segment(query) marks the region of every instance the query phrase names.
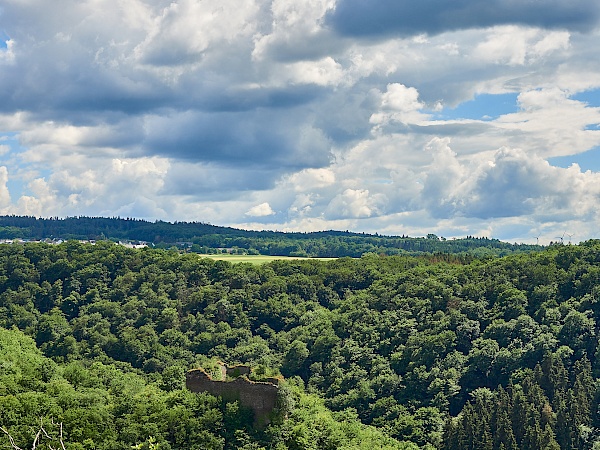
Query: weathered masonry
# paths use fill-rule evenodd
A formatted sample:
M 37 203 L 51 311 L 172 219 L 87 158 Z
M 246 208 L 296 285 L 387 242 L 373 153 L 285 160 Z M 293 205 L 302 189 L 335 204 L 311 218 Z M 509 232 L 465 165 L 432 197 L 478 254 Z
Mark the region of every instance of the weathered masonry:
M 279 387 L 271 382 L 255 382 L 250 380 L 244 376 L 238 377 L 231 381 L 222 381 L 214 380 L 207 372 L 202 369 L 189 370 L 186 376 L 186 388 L 192 392 L 207 392 L 216 396 L 221 396 L 224 400 L 229 401 L 239 400 L 240 404 L 253 410 L 256 423 L 264 426 L 270 422 L 270 416 L 276 405 L 278 391 Z

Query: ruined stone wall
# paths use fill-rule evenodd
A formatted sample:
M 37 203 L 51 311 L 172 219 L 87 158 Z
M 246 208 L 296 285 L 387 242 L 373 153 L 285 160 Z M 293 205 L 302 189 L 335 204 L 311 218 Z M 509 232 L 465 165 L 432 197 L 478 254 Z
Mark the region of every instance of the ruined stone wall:
M 238 377 L 242 375 L 246 375 L 246 376 L 250 375 L 251 371 L 251 370 L 250 366 L 244 365 L 236 365 L 231 367 L 227 366 L 226 367 L 226 375 L 232 377 Z
M 257 423 L 265 424 L 269 422 L 269 416 L 275 407 L 277 398 L 278 386 L 272 383 L 260 382 L 253 382 L 244 377 L 241 377 L 229 382 L 213 380 L 203 369 L 196 369 L 188 372 L 186 376 L 186 385 L 187 389 L 193 392 L 207 392 L 216 396 L 220 396 L 226 400 L 239 400 L 240 404 L 253 410 Z
M 235 378 L 244 375 L 249 376 L 252 370 L 250 366 L 242 364 L 235 365 L 233 366 L 229 366 L 225 363 L 221 361 L 218 361 L 217 364 L 221 375 L 221 379 L 224 380 L 228 377 Z

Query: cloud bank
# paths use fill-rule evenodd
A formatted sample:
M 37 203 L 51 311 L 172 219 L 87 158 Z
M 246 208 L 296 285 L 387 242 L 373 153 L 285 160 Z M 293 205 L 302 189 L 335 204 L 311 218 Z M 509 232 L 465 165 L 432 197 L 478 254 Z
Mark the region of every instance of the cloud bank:
M 340 33 L 351 36 L 378 36 L 393 35 L 406 37 L 411 35 L 426 34 L 432 35 L 469 28 L 484 28 L 508 24 L 551 29 L 562 29 L 587 32 L 596 27 L 600 11 L 600 6 L 595 2 L 588 0 L 577 0 L 566 2 L 559 0 L 524 0 L 492 0 L 484 2 L 473 0 L 458 0 L 450 2 L 442 0 L 423 0 L 418 2 L 385 0 L 374 3 L 363 0 L 339 0 L 334 11 L 327 16 L 328 22 Z
M 579 156 L 600 149 L 600 57 L 598 48 L 600 7 L 597 1 L 476 1 L 368 2 L 360 0 L 254 0 L 242 3 L 228 0 L 124 0 L 120 2 L 60 0 L 56 2 L 6 0 L 0 10 L 0 182 L 0 214 L 60 215 L 118 215 L 167 220 L 197 220 L 242 227 L 291 230 L 344 229 L 395 234 L 461 236 L 473 234 L 530 242 L 550 240 L 567 229 L 578 239 L 597 237 L 598 167 L 587 167 Z

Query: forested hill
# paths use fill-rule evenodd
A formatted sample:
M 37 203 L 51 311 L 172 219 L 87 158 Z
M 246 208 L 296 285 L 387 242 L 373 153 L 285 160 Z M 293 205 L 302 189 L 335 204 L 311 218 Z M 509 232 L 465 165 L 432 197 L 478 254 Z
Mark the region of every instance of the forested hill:
M 523 450 L 592 449 L 600 447 L 599 383 L 600 379 L 600 241 L 551 247 L 540 252 L 485 259 L 456 258 L 451 264 L 428 257 L 367 255 L 358 259 L 312 260 L 279 260 L 261 266 L 215 261 L 195 255 L 154 249 L 130 249 L 105 241 L 93 245 L 70 241 L 60 244 L 0 245 L 0 424 L 21 448 L 29 448 L 41 422 L 55 439 L 59 429 L 53 423 L 62 423 L 68 449 L 270 449 L 283 450 L 358 449 Z M 279 405 L 280 413 L 266 429 L 256 429 L 246 409 L 207 394 L 191 394 L 183 388 L 185 370 L 219 361 L 252 365 L 261 374 L 282 374 L 288 380 Z M 12 449 L 7 436 L 0 434 L 0 446 Z
M 471 237 L 447 240 L 430 234 L 424 237 L 388 236 L 340 231 L 327 231 L 307 233 L 288 233 L 273 231 L 249 231 L 197 222 L 151 222 L 135 219 L 91 217 L 41 218 L 18 216 L 0 216 L 0 239 L 73 239 L 98 240 L 105 239 L 143 241 L 162 247 L 181 246 L 198 253 L 208 253 L 225 249 L 229 251 L 281 256 L 340 257 L 359 257 L 366 253 L 373 253 L 390 255 L 427 253 L 468 254 L 476 256 L 501 256 L 515 252 L 525 252 L 542 249 L 538 245 L 511 244 L 494 239 Z

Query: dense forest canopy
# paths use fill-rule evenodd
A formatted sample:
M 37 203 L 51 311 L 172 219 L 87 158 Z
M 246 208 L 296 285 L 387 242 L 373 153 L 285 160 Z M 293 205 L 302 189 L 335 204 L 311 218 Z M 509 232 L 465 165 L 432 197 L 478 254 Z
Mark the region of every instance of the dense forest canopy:
M 68 448 L 293 449 L 315 448 L 542 449 L 591 449 L 600 447 L 598 406 L 600 298 L 600 241 L 550 247 L 542 251 L 496 258 L 366 255 L 359 259 L 313 260 L 278 260 L 261 266 L 214 261 L 195 255 L 157 249 L 128 249 L 106 240 L 93 245 L 70 241 L 57 245 L 38 243 L 0 245 L 0 425 L 12 434 L 22 448 L 29 446 L 40 419 L 56 434 L 51 421 L 63 424 Z M 249 411 L 206 394 L 191 394 L 182 387 L 186 370 L 219 360 L 244 364 L 286 376 L 284 414 L 263 430 L 254 429 Z
M 479 256 L 501 256 L 516 252 L 525 252 L 542 249 L 539 245 L 511 244 L 494 239 L 468 236 L 462 239 L 444 239 L 431 234 L 424 237 L 388 236 L 340 231 L 326 231 L 309 233 L 266 231 L 249 231 L 197 222 L 151 222 L 135 219 L 91 217 L 41 218 L 18 216 L 0 216 L 0 239 L 24 238 L 41 240 L 54 238 L 95 240 L 104 239 L 145 241 L 164 248 L 178 245 L 198 253 L 211 253 L 216 249 L 279 256 L 340 257 L 359 257 L 366 253 L 386 254 L 457 253 Z

